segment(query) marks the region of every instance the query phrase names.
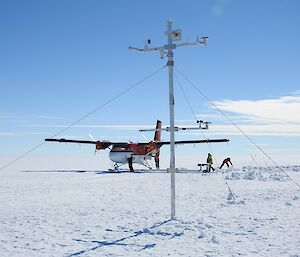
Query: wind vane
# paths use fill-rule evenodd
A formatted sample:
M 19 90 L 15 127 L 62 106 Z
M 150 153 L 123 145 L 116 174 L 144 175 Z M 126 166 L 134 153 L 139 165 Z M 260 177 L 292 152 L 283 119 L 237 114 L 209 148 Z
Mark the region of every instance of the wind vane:
M 169 80 L 169 105 L 170 127 L 165 130 L 170 131 L 170 163 L 171 185 L 171 219 L 175 219 L 175 142 L 175 134 L 174 132 L 179 130 L 179 128 L 174 126 L 174 103 L 173 76 L 173 68 L 174 64 L 173 55 L 173 50 L 179 47 L 190 46 L 206 46 L 208 37 L 197 37 L 195 42 L 188 42 L 179 44 L 175 44 L 174 41 L 178 41 L 182 40 L 182 29 L 177 29 L 173 30 L 172 25 L 173 22 L 170 18 L 167 22 L 167 30 L 165 34 L 168 40 L 166 45 L 161 46 L 152 48 L 148 46 L 151 44 L 151 39 L 148 39 L 144 47 L 145 48 L 140 48 L 129 46 L 129 49 L 143 52 L 158 51 L 160 54 L 161 59 L 163 59 L 165 55 L 168 57 L 168 63 L 167 61 Z M 206 127 L 209 126 L 207 122 Z

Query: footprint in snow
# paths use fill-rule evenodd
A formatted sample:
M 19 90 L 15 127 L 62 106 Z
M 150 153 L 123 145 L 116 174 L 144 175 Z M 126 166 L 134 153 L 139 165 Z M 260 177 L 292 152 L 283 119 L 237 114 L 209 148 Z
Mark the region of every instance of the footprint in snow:
M 152 244 L 146 244 L 143 248 L 138 251 L 140 251 L 152 248 L 156 246 L 156 244 L 154 243 Z
M 205 234 L 203 230 L 200 230 L 198 238 L 200 239 L 205 237 Z
M 211 240 L 212 243 L 219 244 L 219 240 L 217 239 L 215 235 L 214 235 Z

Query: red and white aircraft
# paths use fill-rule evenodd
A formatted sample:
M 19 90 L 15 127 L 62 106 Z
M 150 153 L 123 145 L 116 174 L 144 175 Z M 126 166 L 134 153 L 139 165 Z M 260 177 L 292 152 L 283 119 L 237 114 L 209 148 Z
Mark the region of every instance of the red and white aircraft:
M 109 156 L 110 160 L 115 164 L 114 166 L 116 170 L 123 164 L 128 164 L 130 171 L 134 171 L 133 167 L 133 163 L 141 164 L 149 168 L 151 168 L 148 162 L 153 158 L 154 158 L 156 164 L 156 168 L 159 169 L 159 164 L 160 148 L 164 145 L 168 145 L 171 143 L 168 141 L 161 141 L 161 121 L 157 120 L 156 128 L 153 141 L 143 143 L 123 142 L 97 141 L 75 140 L 61 138 L 61 139 L 46 138 L 45 141 L 53 142 L 68 143 L 91 144 L 94 144 L 96 150 L 103 150 L 108 148 L 110 149 Z M 190 144 L 207 143 L 211 143 L 228 142 L 228 139 L 209 139 L 205 140 L 199 140 L 179 141 L 175 141 L 175 144 Z

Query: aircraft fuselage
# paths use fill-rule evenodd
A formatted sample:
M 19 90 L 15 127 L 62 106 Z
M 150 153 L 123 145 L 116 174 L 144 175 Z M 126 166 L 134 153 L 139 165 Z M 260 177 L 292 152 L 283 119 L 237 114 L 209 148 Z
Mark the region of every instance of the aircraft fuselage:
M 134 163 L 141 164 L 145 165 L 145 162 L 151 160 L 151 158 L 155 155 L 156 151 L 155 149 L 149 151 L 149 146 L 141 146 L 137 144 L 129 144 L 128 147 L 114 147 L 109 153 L 109 157 L 112 162 L 122 164 L 128 163 L 128 161 L 132 156 L 132 162 Z

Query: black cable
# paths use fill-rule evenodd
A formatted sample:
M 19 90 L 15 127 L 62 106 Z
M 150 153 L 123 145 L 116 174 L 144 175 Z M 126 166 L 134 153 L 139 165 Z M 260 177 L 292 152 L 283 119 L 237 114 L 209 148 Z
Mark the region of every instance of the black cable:
M 188 98 L 182 86 L 181 85 L 181 84 L 176 74 L 174 74 L 176 80 L 187 103 L 194 117 L 196 122 L 197 122 L 197 117 Z M 209 149 L 209 150 L 212 154 L 213 158 L 214 158 L 216 163 L 217 163 L 217 166 L 219 166 L 218 161 L 215 156 L 209 143 L 207 143 L 207 145 Z M 206 135 L 202 129 L 201 130 L 202 134 L 206 141 L 207 140 L 208 140 L 207 136 Z
M 298 186 L 300 190 L 300 184 L 293 179 L 293 178 L 288 175 L 286 171 L 275 162 L 266 152 L 249 137 L 243 130 L 232 121 L 229 117 L 210 100 L 210 98 L 209 98 L 190 80 L 179 71 L 178 68 L 175 67 L 175 68 L 188 83 L 206 99 L 219 113 L 223 116 L 234 126 L 258 149 L 262 154 L 266 156 L 268 160 L 269 160 L 278 168 Z
M 193 114 L 196 121 L 197 121 L 197 118 L 195 113 L 190 103 L 178 78 L 176 75 L 177 74 L 174 74 L 178 84 L 188 104 L 190 109 Z M 232 190 L 229 185 L 225 178 L 223 175 L 225 183 L 230 193 L 235 200 L 235 195 L 232 191 Z M 209 150 L 212 154 L 214 159 L 217 164 L 218 168 L 220 165 L 217 163 L 219 163 L 215 156 L 209 143 L 207 143 Z M 201 131 L 205 139 L 207 140 L 207 139 L 206 135 L 202 129 L 201 130 Z
M 149 75 L 144 78 L 126 89 L 120 92 L 120 93 L 113 97 L 103 104 L 97 107 L 68 126 L 64 128 L 49 138 L 53 138 L 59 135 L 72 127 L 92 114 L 96 112 L 104 107 L 114 101 L 118 98 L 125 94 L 139 85 L 143 82 L 145 81 L 156 74 L 164 68 L 167 66 L 163 66 Z M 19 160 L 25 156 L 38 148 L 44 144 L 45 144 L 45 141 L 44 141 L 29 150 L 19 156 L 5 165 L 0 168 L 0 172 L 6 168 Z

